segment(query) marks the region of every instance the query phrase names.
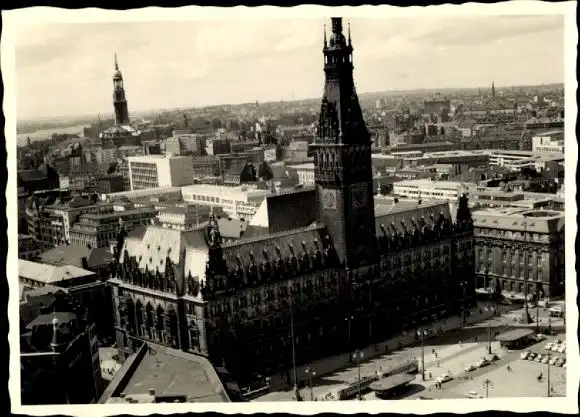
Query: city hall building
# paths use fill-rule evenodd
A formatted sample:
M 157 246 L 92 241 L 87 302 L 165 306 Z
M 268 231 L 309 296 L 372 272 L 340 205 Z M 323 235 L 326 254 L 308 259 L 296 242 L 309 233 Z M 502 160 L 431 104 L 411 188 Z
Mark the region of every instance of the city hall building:
M 326 79 L 316 138 L 311 147 L 314 157 L 314 188 L 269 196 L 266 204 L 268 220 L 263 226 L 249 226 L 239 239 L 226 242 L 214 215 L 205 225 L 178 230 L 151 224 L 144 231 L 120 232 L 116 246 L 117 263 L 111 281 L 115 308 L 117 345 L 126 353 L 133 352 L 144 342 L 152 342 L 208 357 L 215 365 L 225 367 L 240 383 L 256 374 L 271 375 L 285 372 L 290 383 L 294 347 L 297 365 L 380 342 L 404 330 L 439 317 L 457 314 L 475 303 L 474 246 L 473 225 L 466 197 L 460 197 L 456 213 L 447 202 L 409 202 L 375 209 L 370 138 L 355 91 L 350 33 L 344 37 L 341 18 L 332 18 L 332 34 L 323 44 Z

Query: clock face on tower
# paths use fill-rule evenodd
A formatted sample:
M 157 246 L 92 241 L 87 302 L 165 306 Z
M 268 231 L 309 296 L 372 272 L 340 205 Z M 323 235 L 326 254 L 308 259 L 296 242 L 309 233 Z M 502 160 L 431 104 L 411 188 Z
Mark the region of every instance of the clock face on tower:
M 336 209 L 336 205 L 337 201 L 336 196 L 336 191 L 334 190 L 325 190 L 323 193 L 323 200 L 324 208 L 329 209 Z
M 368 204 L 368 191 L 366 187 L 362 186 L 358 186 L 355 188 L 353 188 L 352 193 L 352 202 L 353 208 L 363 208 L 367 206 Z

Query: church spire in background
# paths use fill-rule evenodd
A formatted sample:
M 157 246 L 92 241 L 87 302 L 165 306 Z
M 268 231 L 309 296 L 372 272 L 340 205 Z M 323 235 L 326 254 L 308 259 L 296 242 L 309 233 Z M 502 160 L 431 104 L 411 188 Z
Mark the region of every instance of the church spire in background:
M 115 121 L 117 125 L 129 125 L 129 119 L 128 104 L 126 99 L 122 74 L 119 68 L 117 56 L 115 52 L 114 57 L 114 68 L 113 82 L 114 90 L 113 94 L 115 115 Z

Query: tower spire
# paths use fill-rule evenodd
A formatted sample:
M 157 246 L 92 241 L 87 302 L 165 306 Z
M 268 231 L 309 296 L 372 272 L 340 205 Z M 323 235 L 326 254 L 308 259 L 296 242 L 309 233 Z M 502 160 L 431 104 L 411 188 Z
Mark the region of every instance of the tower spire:
M 125 125 L 129 124 L 129 117 L 127 101 L 125 95 L 123 79 L 118 63 L 117 55 L 118 54 L 114 53 L 114 66 L 115 68 L 113 76 L 113 88 L 114 86 L 113 98 L 115 114 L 115 121 L 117 125 Z
M 64 344 L 61 336 L 59 326 L 60 328 L 60 322 L 56 314 L 56 310 L 54 310 L 53 313 L 52 326 L 53 324 L 53 333 L 51 343 L 50 345 L 52 350 L 56 352 L 60 350 L 60 349 L 63 345 Z
M 326 23 L 324 26 L 324 47 L 326 50 L 327 46 L 327 32 Z
M 351 46 L 352 46 L 351 37 L 350 22 L 348 22 L 348 45 Z
M 336 18 L 331 18 L 332 24 L 332 32 L 336 34 L 342 34 L 342 18 L 338 17 L 334 17 Z

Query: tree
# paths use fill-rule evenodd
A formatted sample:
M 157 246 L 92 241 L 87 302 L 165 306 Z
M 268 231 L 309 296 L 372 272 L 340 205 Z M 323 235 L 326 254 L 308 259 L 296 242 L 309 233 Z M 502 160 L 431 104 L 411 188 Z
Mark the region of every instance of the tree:
M 258 170 L 258 177 L 264 181 L 268 181 L 270 180 L 274 177 L 272 169 L 266 161 L 264 161 L 260 166 Z
M 114 162 L 110 164 L 107 170 L 107 174 L 111 174 L 116 172 L 117 168 L 117 162 Z

